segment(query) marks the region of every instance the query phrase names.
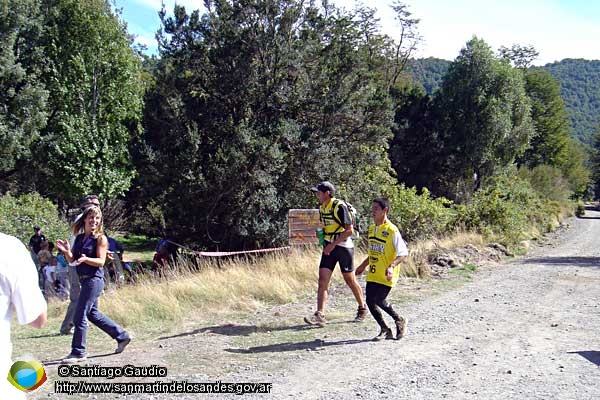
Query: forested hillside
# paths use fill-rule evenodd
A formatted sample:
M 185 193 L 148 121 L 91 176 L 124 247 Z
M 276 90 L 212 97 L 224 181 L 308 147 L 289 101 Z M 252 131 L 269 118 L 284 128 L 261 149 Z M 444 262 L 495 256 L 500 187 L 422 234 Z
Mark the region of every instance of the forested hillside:
M 565 102 L 570 114 L 570 119 L 573 130 L 573 136 L 584 143 L 591 145 L 593 144 L 593 137 L 595 133 L 600 132 L 600 60 L 566 59 L 561 61 L 545 65 L 544 68 L 560 81 L 561 91 L 561 95 Z
M 432 94 L 439 88 L 451 62 L 447 60 L 431 57 L 427 58 L 421 59 L 413 59 L 409 64 L 408 69 L 416 80 L 421 83 L 428 94 Z
M 543 67 L 536 67 L 531 69 L 545 69 L 560 82 L 561 96 L 565 102 L 570 118 L 570 123 L 572 127 L 572 136 L 580 141 L 589 145 L 593 144 L 593 135 L 600 131 L 600 60 L 566 59 L 555 63 L 547 64 Z M 409 68 L 415 79 L 422 84 L 427 93 L 431 94 L 438 89 L 451 62 L 446 60 L 434 58 L 412 60 Z

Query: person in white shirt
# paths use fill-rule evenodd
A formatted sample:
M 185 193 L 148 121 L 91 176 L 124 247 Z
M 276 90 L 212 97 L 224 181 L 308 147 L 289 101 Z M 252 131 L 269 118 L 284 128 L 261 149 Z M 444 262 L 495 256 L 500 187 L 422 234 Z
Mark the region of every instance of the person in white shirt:
M 47 320 L 47 305 L 38 284 L 38 273 L 29 252 L 23 243 L 18 239 L 0 232 L 0 278 L 0 373 L 3 377 L 0 381 L 0 391 L 2 398 L 11 399 L 25 399 L 25 394 L 12 386 L 6 378 L 12 364 L 12 344 L 10 335 L 12 315 L 16 314 L 17 321 L 22 325 L 27 324 L 35 328 L 41 328 Z

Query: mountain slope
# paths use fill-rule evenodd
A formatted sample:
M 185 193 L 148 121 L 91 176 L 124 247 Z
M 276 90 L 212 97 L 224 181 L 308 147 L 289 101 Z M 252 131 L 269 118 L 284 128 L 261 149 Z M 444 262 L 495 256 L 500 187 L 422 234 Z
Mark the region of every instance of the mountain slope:
M 571 115 L 571 123 L 573 130 L 572 136 L 585 143 L 591 144 L 595 133 L 599 131 L 600 123 L 600 60 L 568 59 L 561 60 L 563 61 L 547 64 L 543 68 L 547 70 L 556 78 L 560 81 L 562 96 Z
M 560 82 L 561 90 L 561 96 L 565 102 L 567 109 L 570 114 L 570 120 L 573 131 L 571 136 L 587 144 L 592 144 L 594 134 L 600 130 L 600 60 L 566 59 L 561 61 L 534 68 L 541 68 L 545 69 Z M 428 94 L 433 94 L 439 87 L 451 61 L 429 57 L 424 59 L 414 59 L 410 67 L 414 79 L 421 83 Z

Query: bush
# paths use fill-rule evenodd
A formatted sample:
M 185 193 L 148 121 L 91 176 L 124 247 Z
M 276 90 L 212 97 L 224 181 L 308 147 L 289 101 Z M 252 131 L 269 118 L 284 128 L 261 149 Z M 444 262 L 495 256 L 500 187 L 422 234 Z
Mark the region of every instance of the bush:
M 561 213 L 560 203 L 542 198 L 527 180 L 521 179 L 517 176 L 503 176 L 490 181 L 486 187 L 476 192 L 470 204 L 457 206 L 458 215 L 456 222 L 457 226 L 475 230 L 485 235 L 499 240 L 507 244 L 514 244 L 539 232 L 546 232 L 556 226 L 555 222 Z
M 583 203 L 582 202 L 578 202 L 576 206 L 575 213 L 575 214 L 577 217 L 581 217 L 585 215 L 585 207 Z
M 48 240 L 53 242 L 57 239 L 67 239 L 69 236 L 69 227 L 67 222 L 59 218 L 58 208 L 55 204 L 36 193 L 22 195 L 18 197 L 14 197 L 9 193 L 0 198 L 0 232 L 17 237 L 26 244 L 29 242 L 29 238 L 33 235 L 33 226 L 38 226 L 42 228 L 42 232 Z
M 431 198 L 430 192 L 425 188 L 422 189 L 421 194 L 417 194 L 416 188 L 407 188 L 402 184 L 397 186 L 389 195 L 391 206 L 390 218 L 398 227 L 402 233 L 404 238 L 408 240 L 412 240 L 429 238 L 440 235 L 448 231 L 448 226 L 453 224 L 457 213 L 451 208 L 452 202 L 445 198 L 439 198 L 435 199 Z
M 564 204 L 568 203 L 569 199 L 573 193 L 568 182 L 563 176 L 562 172 L 558 168 L 547 165 L 540 165 L 530 170 L 524 167 L 520 168 L 517 175 L 523 180 L 527 180 L 540 197 Z

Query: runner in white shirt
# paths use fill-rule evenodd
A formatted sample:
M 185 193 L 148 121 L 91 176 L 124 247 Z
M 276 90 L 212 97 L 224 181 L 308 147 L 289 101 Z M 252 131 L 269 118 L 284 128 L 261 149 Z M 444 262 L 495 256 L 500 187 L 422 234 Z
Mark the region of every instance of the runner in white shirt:
M 38 284 L 38 276 L 36 268 L 28 251 L 22 242 L 18 239 L 0 232 L 0 278 L 0 391 L 2 398 L 11 399 L 25 399 L 25 394 L 10 384 L 6 378 L 12 364 L 12 345 L 10 336 L 12 316 L 14 312 L 20 325 L 28 324 L 36 328 L 41 328 L 47 319 L 47 306 Z

